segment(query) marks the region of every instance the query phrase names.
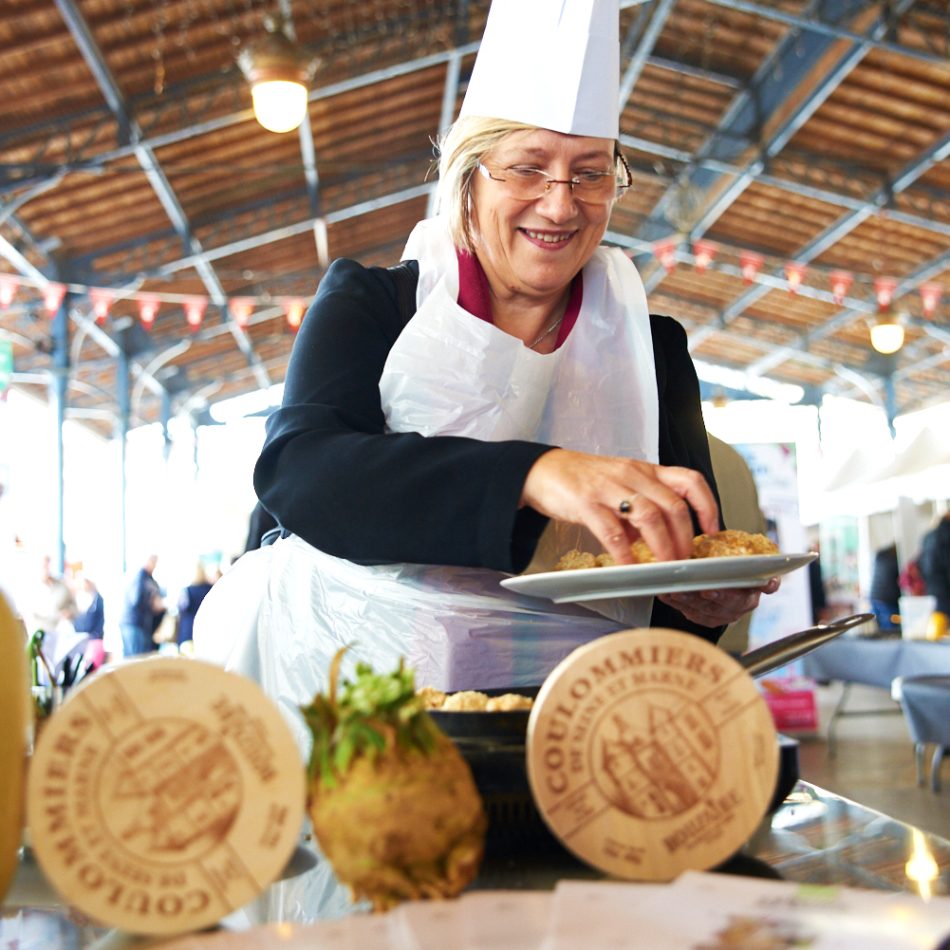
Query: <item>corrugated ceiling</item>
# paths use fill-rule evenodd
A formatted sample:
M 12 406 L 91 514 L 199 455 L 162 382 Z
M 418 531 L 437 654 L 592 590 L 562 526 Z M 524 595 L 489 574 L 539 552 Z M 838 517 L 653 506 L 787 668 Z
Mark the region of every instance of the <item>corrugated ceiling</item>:
M 0 272 L 21 279 L 12 304 L 0 312 L 0 334 L 13 342 L 15 386 L 63 398 L 67 413 L 109 436 L 125 413 L 132 426 L 187 409 L 199 420 L 206 403 L 282 380 L 294 336 L 285 319 L 289 301 L 311 298 L 322 273 L 313 224 L 326 228 L 329 255 L 391 264 L 429 201 L 433 137 L 460 104 L 487 12 L 486 0 L 279 0 L 7 0 L 0 9 Z M 654 311 L 677 315 L 687 328 L 696 360 L 803 386 L 808 400 L 835 393 L 877 401 L 896 414 L 946 399 L 950 365 L 950 8 L 944 0 L 823 0 L 628 0 L 622 3 L 623 144 L 636 184 L 616 209 L 607 235 L 639 264 Z M 319 60 L 307 120 L 298 134 L 274 135 L 256 124 L 235 54 L 283 11 L 300 45 Z M 867 324 L 877 309 L 874 281 L 895 278 L 894 305 L 905 315 L 906 343 L 898 354 L 884 359 L 870 349 Z M 42 302 L 49 281 L 68 285 L 66 335 L 59 333 Z M 92 288 L 108 288 L 118 296 L 101 326 L 93 320 Z M 150 332 L 139 326 L 139 299 L 154 293 L 161 304 Z M 188 328 L 183 307 L 190 296 L 209 301 L 199 330 Z M 256 305 L 248 327 L 237 326 L 228 302 L 248 295 Z M 695 267 L 694 243 L 713 241 L 716 256 L 704 272 Z M 791 294 L 784 273 L 789 261 L 807 265 L 800 290 Z M 940 306 L 926 315 L 920 289 L 935 284 L 943 290 Z M 841 301 L 833 299 L 832 274 L 847 270 L 854 280 Z M 672 270 L 658 265 L 656 242 L 676 240 Z M 740 266 L 747 251 L 762 256 L 761 270 L 749 283 Z

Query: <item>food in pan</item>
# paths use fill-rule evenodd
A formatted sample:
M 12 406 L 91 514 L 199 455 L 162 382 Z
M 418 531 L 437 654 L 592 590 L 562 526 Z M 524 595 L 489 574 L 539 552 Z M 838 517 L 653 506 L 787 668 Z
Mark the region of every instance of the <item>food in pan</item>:
M 734 529 L 725 529 L 711 535 L 701 534 L 693 538 L 693 551 L 691 557 L 695 559 L 715 557 L 763 555 L 779 554 L 778 546 L 765 535 Z M 555 570 L 568 570 L 616 565 L 614 560 L 607 554 L 595 555 L 573 549 L 563 556 L 555 566 Z M 651 563 L 657 560 L 644 539 L 639 539 L 631 544 L 631 552 L 635 563 Z
M 466 690 L 447 695 L 440 708 L 447 711 L 474 711 L 485 710 L 487 697 L 485 694 L 476 691 Z
M 446 693 L 431 686 L 428 685 L 417 688 L 417 695 L 426 709 L 437 709 L 441 707 L 446 698 Z
M 490 697 L 486 705 L 486 710 L 490 712 L 498 711 L 506 712 L 531 709 L 534 701 L 531 697 L 512 693 L 507 693 L 496 697 Z
M 484 692 L 470 690 L 447 694 L 430 686 L 424 686 L 419 689 L 417 694 L 421 697 L 427 709 L 446 711 L 486 711 L 490 712 L 524 710 L 532 708 L 533 701 L 531 697 L 513 693 L 508 693 L 497 696 L 490 696 Z
M 476 876 L 483 856 L 487 818 L 469 767 L 456 748 L 425 711 L 423 699 L 416 694 L 413 673 L 401 664 L 393 673 L 375 673 L 367 664 L 357 664 L 355 677 L 337 686 L 343 650 L 332 661 L 327 694 L 319 694 L 302 711 L 314 738 L 309 768 L 309 810 L 318 845 L 331 863 L 338 879 L 349 887 L 355 899 L 371 900 L 374 910 L 387 910 L 401 901 L 457 896 Z

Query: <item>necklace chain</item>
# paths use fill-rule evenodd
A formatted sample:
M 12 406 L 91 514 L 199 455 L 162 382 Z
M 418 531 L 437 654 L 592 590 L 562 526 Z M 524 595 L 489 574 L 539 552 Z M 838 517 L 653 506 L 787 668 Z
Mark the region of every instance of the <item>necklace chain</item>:
M 528 344 L 528 348 L 532 349 L 540 343 L 558 328 L 562 324 L 564 317 L 563 313 L 545 329 L 542 332 L 532 343 Z

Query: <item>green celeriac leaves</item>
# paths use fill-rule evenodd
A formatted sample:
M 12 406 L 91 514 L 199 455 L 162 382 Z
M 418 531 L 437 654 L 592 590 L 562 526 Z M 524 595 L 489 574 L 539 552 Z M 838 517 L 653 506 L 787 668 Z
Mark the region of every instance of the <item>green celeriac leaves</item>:
M 300 708 L 313 736 L 313 747 L 309 766 L 310 778 L 331 789 L 344 777 L 352 763 L 361 756 L 376 757 L 391 749 L 416 750 L 427 753 L 434 747 L 438 731 L 415 691 L 414 673 L 401 660 L 396 670 L 386 673 L 375 672 L 367 663 L 357 662 L 353 678 L 343 680 L 338 689 L 340 665 L 346 648 L 342 648 L 335 656 L 331 664 L 327 694 L 317 694 L 310 705 Z

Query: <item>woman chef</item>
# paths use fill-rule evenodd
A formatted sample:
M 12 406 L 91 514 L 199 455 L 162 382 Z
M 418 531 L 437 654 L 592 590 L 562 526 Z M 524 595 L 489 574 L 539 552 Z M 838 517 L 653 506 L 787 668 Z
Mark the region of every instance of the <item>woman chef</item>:
M 697 382 L 682 328 L 668 317 L 650 317 L 640 276 L 624 252 L 600 246 L 615 199 L 630 185 L 630 173 L 618 149 L 619 17 L 617 0 L 558 3 L 495 0 L 459 118 L 440 143 L 438 215 L 417 225 L 395 271 L 338 259 L 327 271 L 294 345 L 281 408 L 268 419 L 266 442 L 254 473 L 257 494 L 285 531 L 276 543 L 244 556 L 209 594 L 196 623 L 196 652 L 255 678 L 288 709 L 313 698 L 338 647 L 352 643 L 349 656 L 389 670 L 404 656 L 418 683 L 451 689 L 537 684 L 574 647 L 614 630 L 651 624 L 680 627 L 711 640 L 778 585 L 567 605 L 511 594 L 498 585 L 507 572 L 549 570 L 568 549 L 606 550 L 619 565 L 631 563 L 629 544 L 643 536 L 661 561 L 689 556 L 693 534 L 720 528 Z

